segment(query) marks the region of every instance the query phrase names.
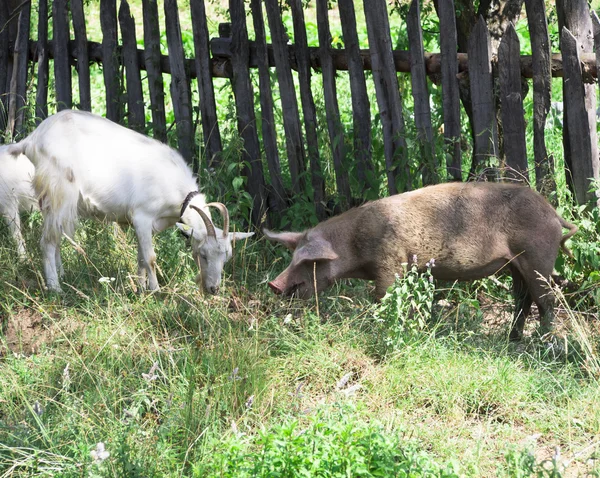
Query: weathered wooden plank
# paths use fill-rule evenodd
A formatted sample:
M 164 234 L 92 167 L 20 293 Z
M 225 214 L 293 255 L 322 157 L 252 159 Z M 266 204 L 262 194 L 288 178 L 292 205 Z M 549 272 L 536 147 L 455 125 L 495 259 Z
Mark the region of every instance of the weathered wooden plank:
M 286 194 L 281 173 L 280 160 L 277 145 L 277 140 L 275 128 L 274 107 L 270 77 L 269 64 L 264 23 L 261 0 L 251 0 L 251 6 L 258 63 L 259 89 L 261 108 L 262 141 L 264 146 L 271 183 L 271 194 L 269 194 L 269 207 L 279 218 L 286 208 Z
M 592 20 L 594 40 L 594 47 L 596 58 L 596 68 L 600 67 L 600 19 L 595 11 L 592 11 Z M 600 85 L 600 78 L 596 78 L 597 81 Z
M 544 0 L 525 0 L 526 10 L 532 50 L 533 88 L 533 142 L 536 182 L 536 188 L 546 194 L 555 189 L 555 182 L 552 174 L 553 166 L 550 161 L 545 143 L 545 133 L 546 119 L 550 108 L 551 98 L 551 49 Z
M 384 139 L 384 150 L 389 194 L 397 194 L 398 190 L 397 181 L 401 183 L 400 192 L 411 189 L 412 180 L 411 180 L 405 136 L 404 122 L 399 87 L 393 60 L 387 5 L 386 0 L 372 0 L 364 3 L 364 9 L 368 33 L 369 45 L 371 52 L 372 68 Z
M 185 58 L 178 12 L 177 0 L 165 0 L 164 4 L 166 32 L 171 68 L 171 80 L 170 89 L 175 117 L 179 151 L 191 165 L 196 155 L 193 130 L 190 83 L 185 66 Z
M 455 180 L 462 180 L 462 171 L 460 141 L 460 94 L 458 76 L 460 63 L 457 59 L 465 54 L 457 54 L 458 47 L 454 0 L 438 2 L 438 10 L 440 27 L 441 71 L 443 112 L 444 124 L 444 138 L 446 154 L 446 164 L 448 175 Z
M 38 21 L 38 41 L 36 54 L 38 63 L 37 72 L 36 102 L 35 115 L 35 123 L 38 124 L 48 116 L 48 94 L 49 72 L 48 43 L 48 5 L 47 0 L 39 0 Z
M 227 60 L 230 56 L 230 38 L 213 38 L 210 43 L 213 56 L 213 76 L 227 77 L 228 71 Z M 441 54 L 429 52 L 425 54 L 426 75 L 440 75 L 442 70 L 442 61 Z M 397 72 L 410 72 L 410 52 L 401 50 L 393 50 L 394 66 Z M 345 49 L 332 49 L 331 54 L 336 70 L 345 71 L 349 69 L 349 59 Z M 581 56 L 582 63 L 585 65 L 585 77 L 596 77 L 595 54 L 587 53 Z M 521 73 L 524 78 L 533 78 L 532 55 L 521 55 Z M 360 61 L 364 71 L 372 71 L 372 64 L 369 49 L 358 50 Z M 560 54 L 553 54 L 551 60 L 552 77 L 562 77 L 562 64 Z M 468 54 L 458 52 L 455 60 L 458 64 L 458 73 L 468 72 Z M 318 70 L 320 66 L 318 47 L 309 47 L 311 63 L 311 67 Z M 255 44 L 250 42 L 250 67 L 254 68 L 257 64 Z M 298 69 L 293 54 L 294 45 L 287 45 L 291 68 Z M 268 46 L 270 66 L 275 66 L 272 46 Z M 342 9 L 339 16 L 342 17 Z M 346 0 L 342 0 L 341 4 Z
M 525 134 L 526 128 L 523 109 L 523 101 L 521 91 L 521 80 L 519 63 L 520 45 L 518 37 L 513 24 L 509 23 L 501 40 L 498 50 L 498 58 L 500 93 L 501 114 L 503 129 L 504 148 L 507 169 L 506 176 L 514 180 L 521 181 L 528 183 L 528 166 Z
M 9 37 L 7 28 L 0 28 L 0 131 L 5 131 L 7 125 L 8 97 L 7 93 L 10 85 L 9 70 L 9 58 L 10 54 L 9 47 Z M 0 0 L 0 24 L 5 25 L 7 24 L 9 17 L 8 3 Z
M 85 17 L 84 13 L 83 0 L 71 0 L 71 9 L 74 33 L 75 41 L 75 55 L 77 59 L 76 67 L 78 75 L 79 93 L 79 108 L 87 111 L 91 111 L 91 96 L 89 58 L 87 43 L 87 38 Z
M 331 37 L 328 14 L 328 0 L 317 0 L 316 6 L 317 10 L 317 22 L 320 51 L 320 57 L 327 124 L 334 166 L 339 205 L 342 211 L 346 210 L 351 202 L 351 191 L 347 172 L 344 166 L 345 147 L 343 126 L 340 117 L 335 78 L 336 73 L 330 53 L 331 45 Z
M 265 0 L 265 5 L 273 46 L 275 63 L 279 86 L 286 139 L 286 148 L 292 184 L 292 189 L 296 195 L 303 194 L 306 190 L 304 174 L 306 170 L 305 163 L 305 155 L 299 118 L 299 110 L 291 70 L 287 44 L 287 36 L 284 31 L 278 0 Z
M 122 116 L 121 95 L 122 89 L 121 76 L 119 70 L 119 65 L 121 62 L 120 51 L 117 47 L 118 43 L 117 38 L 117 27 L 116 0 L 100 0 L 100 19 L 102 34 L 103 73 L 105 86 L 106 100 L 106 117 L 111 120 L 118 123 L 121 122 Z
M 311 89 L 311 76 L 307 36 L 301 0 L 287 0 L 291 8 L 293 22 L 295 50 L 298 67 L 299 86 L 306 136 L 307 150 L 310 166 L 310 172 L 313 191 L 313 199 L 318 219 L 322 220 L 326 217 L 325 204 L 325 185 L 320 160 L 317 130 L 317 120 L 315 104 Z
M 229 38 L 212 38 L 211 43 L 211 51 L 214 55 L 211 59 L 211 72 L 213 77 L 222 78 L 231 78 L 231 67 L 229 59 L 231 55 Z M 580 56 L 585 83 L 593 83 L 597 77 L 596 61 L 595 54 L 583 52 Z M 441 55 L 437 53 L 425 53 L 425 62 L 427 75 L 436 77 L 441 74 Z M 410 54 L 404 51 L 396 50 L 393 52 L 396 70 L 410 72 Z M 347 71 L 349 67 L 344 50 L 332 49 L 331 53 L 335 69 L 342 71 Z M 88 50 L 90 62 L 103 63 L 102 47 L 100 43 L 88 40 Z M 521 55 L 521 74 L 523 78 L 532 78 L 533 74 L 532 59 L 531 55 Z M 563 77 L 561 53 L 554 53 L 551 57 L 551 69 L 552 77 Z M 309 47 L 311 66 L 314 70 L 320 70 L 318 47 Z M 360 60 L 364 66 L 364 71 L 371 70 L 371 61 L 369 55 L 369 50 L 360 50 L 359 55 Z M 457 53 L 459 72 L 468 71 L 468 59 L 466 53 Z M 161 54 L 159 64 L 161 71 L 167 74 L 171 73 L 168 55 Z M 250 68 L 256 68 L 258 63 L 255 42 L 250 42 Z M 190 78 L 197 78 L 196 69 L 194 59 L 186 59 L 185 64 Z M 138 48 L 137 53 L 140 70 L 148 71 L 144 50 Z M 37 62 L 36 48 L 37 41 L 29 40 L 29 61 Z M 288 45 L 288 52 L 291 68 L 297 70 L 293 50 L 293 45 Z M 77 49 L 72 39 L 69 43 L 70 60 L 72 65 L 76 64 L 73 53 Z M 272 45 L 267 45 L 270 66 L 275 66 Z M 53 41 L 49 40 L 49 58 L 53 60 Z M 214 53 L 215 48 L 219 54 Z
M 8 120 L 7 132 L 10 137 L 19 136 L 23 133 L 22 128 L 25 110 L 24 108 L 27 86 L 28 41 L 30 28 L 31 4 L 27 1 L 20 9 L 17 33 L 15 42 L 13 60 L 13 67 L 9 93 Z
M 439 183 L 438 170 L 438 162 L 435 154 L 434 141 L 426 73 L 425 71 L 423 39 L 421 26 L 419 0 L 412 0 L 407 18 L 407 28 L 411 57 L 411 76 L 412 94 L 414 101 L 414 116 L 417 133 L 417 139 L 421 153 L 422 161 L 421 168 L 423 185 Z
M 140 53 L 138 49 L 138 61 L 140 68 L 145 69 L 148 73 L 148 84 L 150 100 L 150 106 L 152 117 L 152 123 L 153 137 L 161 141 L 166 142 L 166 120 L 164 99 L 165 95 L 162 73 L 162 64 L 168 65 L 168 58 L 162 58 L 160 50 L 160 33 L 157 0 L 142 0 L 144 33 L 144 50 L 140 60 Z
M 72 107 L 72 94 L 71 71 L 68 48 L 69 34 L 69 27 L 67 5 L 67 0 L 53 0 L 53 19 L 54 55 L 54 68 L 55 84 L 57 107 L 59 111 L 63 109 L 68 109 Z
M 210 54 L 209 35 L 204 0 L 191 0 L 190 3 L 194 43 L 196 72 L 198 73 L 198 85 L 200 100 L 200 115 L 204 140 L 205 155 L 208 167 L 218 169 L 220 162 L 220 154 L 222 150 L 222 144 L 216 109 L 214 89 L 211 73 L 212 67 Z
M 131 13 L 127 0 L 121 0 L 118 16 L 121 29 L 123 62 L 125 66 L 126 80 L 126 86 L 128 110 L 128 127 L 140 132 L 144 131 L 145 125 L 145 118 L 144 103 L 140 71 L 137 59 L 137 45 L 135 29 L 135 21 Z
M 353 0 L 338 0 L 338 6 L 344 39 L 347 62 L 347 69 L 349 73 L 351 95 L 352 99 L 354 148 L 353 155 L 356 159 L 356 169 L 358 181 L 362 192 L 369 188 L 370 184 L 369 180 L 373 173 L 371 129 L 371 123 L 370 102 L 368 97 L 361 53 L 359 46 L 354 5 Z M 338 66 L 333 59 L 333 67 L 338 70 Z M 337 50 L 328 52 L 333 56 Z
M 579 54 L 581 59 L 581 52 L 586 52 L 593 55 L 593 29 L 588 2 L 584 0 L 557 0 L 557 14 L 561 31 L 561 51 L 563 37 L 562 32 L 565 26 L 578 41 L 580 46 Z M 596 85 L 591 82 L 584 85 L 585 97 L 585 110 L 588 116 L 589 134 L 588 140 L 591 145 L 592 168 L 596 179 L 598 179 L 598 149 L 596 125 Z M 576 146 L 569 143 L 573 136 L 569 130 L 571 122 L 568 117 L 573 108 L 566 107 L 573 99 L 563 93 L 564 105 L 565 103 L 563 122 L 563 140 L 567 182 L 574 191 L 577 186 L 572 175 L 579 157 L 574 156 Z M 563 79 L 563 92 L 567 87 L 567 73 L 565 68 L 565 75 Z M 588 81 L 587 72 L 581 71 L 582 77 Z
M 493 91 L 490 39 L 488 30 L 484 18 L 480 17 L 469 38 L 469 48 L 468 52 L 470 88 L 473 111 L 474 145 L 474 157 L 475 164 L 470 168 L 479 174 L 485 170 L 487 176 L 493 179 L 496 175 L 493 169 L 497 166 L 498 146 L 497 129 Z
M 229 0 L 229 8 L 232 24 L 232 67 L 233 71 L 232 84 L 236 103 L 238 131 L 244 142 L 242 150 L 242 156 L 244 163 L 243 173 L 247 178 L 247 189 L 253 199 L 252 222 L 256 227 L 260 226 L 261 219 L 267 206 L 262 199 L 266 197 L 264 177 L 262 167 L 254 107 L 254 96 L 248 66 L 249 49 L 244 0 Z
M 591 186 L 590 178 L 598 178 L 598 156 L 594 156 L 589 134 L 590 130 L 589 118 L 586 108 L 586 94 L 579 61 L 579 52 L 580 46 L 577 40 L 565 26 L 561 33 L 561 48 L 563 56 L 563 67 L 566 73 L 564 84 L 565 113 L 568 123 L 568 132 L 572 166 L 570 171 L 576 200 L 581 204 L 594 200 L 598 203 L 598 197 L 588 192 Z

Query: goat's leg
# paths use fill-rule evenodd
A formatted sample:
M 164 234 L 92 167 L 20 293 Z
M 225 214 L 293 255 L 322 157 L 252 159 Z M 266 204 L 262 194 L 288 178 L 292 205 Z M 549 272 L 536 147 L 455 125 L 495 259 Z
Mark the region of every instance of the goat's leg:
M 138 244 L 137 257 L 138 269 L 137 274 L 139 283 L 145 288 L 147 284 L 147 271 L 144 265 L 144 261 L 141 247 Z
M 45 279 L 46 279 L 46 285 L 49 290 L 57 292 L 62 292 L 57 268 L 57 256 L 60 262 L 60 243 L 55 240 L 55 238 L 50 238 L 44 235 L 43 234 L 41 241 L 41 246 L 43 258 Z
M 61 254 L 60 249 L 60 243 L 59 243 L 56 248 L 55 253 L 55 261 L 56 269 L 58 277 L 62 280 L 64 276 L 64 270 L 62 262 Z
M 140 276 L 140 286 L 145 289 L 146 283 L 145 278 L 147 273 L 148 283 L 149 290 L 158 290 L 159 288 L 156 272 L 156 256 L 153 248 L 152 237 L 152 221 L 145 218 L 134 218 L 132 222 L 135 229 L 138 240 L 138 273 Z
M 14 211 L 7 219 L 7 223 L 10 235 L 12 236 L 17 246 L 17 250 L 18 254 L 21 259 L 25 258 L 26 254 L 26 250 L 25 243 L 21 230 L 21 223 L 20 216 L 18 211 Z

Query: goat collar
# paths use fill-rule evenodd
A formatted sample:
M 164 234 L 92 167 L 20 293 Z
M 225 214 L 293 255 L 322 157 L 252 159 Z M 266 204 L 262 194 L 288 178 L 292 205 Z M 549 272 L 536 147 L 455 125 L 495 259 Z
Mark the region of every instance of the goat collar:
M 188 194 L 183 201 L 180 213 L 180 218 L 182 217 L 184 212 L 188 206 L 194 196 L 200 194 L 199 191 L 193 191 L 189 193 Z

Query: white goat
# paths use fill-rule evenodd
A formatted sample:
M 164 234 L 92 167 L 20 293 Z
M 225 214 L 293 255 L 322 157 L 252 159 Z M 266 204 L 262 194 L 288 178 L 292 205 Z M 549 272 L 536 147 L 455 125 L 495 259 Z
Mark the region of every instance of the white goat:
M 73 237 L 78 215 L 133 225 L 138 241 L 138 272 L 141 286 L 155 291 L 159 288 L 156 273 L 156 258 L 152 242 L 152 235 L 176 224 L 190 236 L 194 260 L 201 269 L 203 286 L 209 293 L 217 294 L 223 267 L 232 254 L 232 240 L 249 237 L 254 233 L 228 233 L 229 221 L 226 207 L 220 203 L 206 204 L 204 195 L 197 192 L 198 185 L 190 169 L 179 153 L 166 145 L 98 116 L 82 111 L 64 110 L 46 119 L 27 137 L 19 143 L 8 146 L 11 154 L 24 153 L 35 164 L 34 188 L 41 202 L 44 221 L 41 243 L 47 288 L 60 292 L 59 276 L 62 272 L 60 256 L 60 241 L 63 234 Z M 215 227 L 210 219 L 209 206 L 217 206 L 224 218 L 223 231 Z
M 8 145 L 0 146 L 0 216 L 4 217 L 11 235 L 16 243 L 19 256 L 23 258 L 26 254 L 25 243 L 22 235 L 20 213 L 38 209 L 32 182 L 35 170 L 34 166 L 24 154 L 14 155 L 8 153 Z

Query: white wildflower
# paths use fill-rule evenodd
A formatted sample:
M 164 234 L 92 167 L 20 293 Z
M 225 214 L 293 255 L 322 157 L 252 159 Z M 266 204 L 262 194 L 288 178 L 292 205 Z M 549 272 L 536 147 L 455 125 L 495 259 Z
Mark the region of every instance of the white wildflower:
M 90 454 L 95 464 L 99 464 L 105 460 L 110 456 L 109 452 L 105 450 L 105 446 L 103 442 L 99 442 L 96 446 L 96 448 L 90 452 Z

